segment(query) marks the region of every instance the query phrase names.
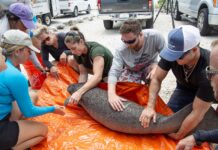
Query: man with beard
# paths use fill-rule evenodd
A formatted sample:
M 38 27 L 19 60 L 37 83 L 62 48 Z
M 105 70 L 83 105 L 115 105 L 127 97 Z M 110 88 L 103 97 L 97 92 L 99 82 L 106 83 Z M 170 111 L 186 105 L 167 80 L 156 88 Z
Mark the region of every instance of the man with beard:
M 161 58 L 159 62 L 154 75 L 149 86 L 149 93 L 147 106 L 144 109 L 139 119 L 143 127 L 148 127 L 151 121 L 156 122 L 157 114 L 155 108 L 156 100 L 160 90 L 162 82 L 165 78 L 170 70 L 171 70 L 176 79 L 176 87 L 169 100 L 167 104 L 175 113 L 180 110 L 188 104 L 192 103 L 192 110 L 186 117 L 182 123 L 178 131 L 169 135 L 172 138 L 178 140 L 183 138 L 199 124 L 210 107 L 212 101 L 215 101 L 212 88 L 206 76 L 205 70 L 209 63 L 210 52 L 207 50 L 200 47 L 201 36 L 199 31 L 196 27 L 189 25 L 182 25 L 171 30 L 168 35 L 168 39 L 167 46 L 161 51 L 160 56 Z
M 120 97 L 116 94 L 115 89 L 117 81 L 141 83 L 143 80 L 146 84 L 149 79 L 151 79 L 155 71 L 157 64 L 157 57 L 159 52 L 164 48 L 165 42 L 164 38 L 157 30 L 151 29 L 142 30 L 141 23 L 137 20 L 128 20 L 123 23 L 121 27 L 120 26 L 121 39 L 123 43 L 116 51 L 114 56 L 113 61 L 108 77 L 108 98 L 109 102 L 113 109 L 121 112 L 124 108 L 122 101 L 126 101 Z
M 209 131 L 198 130 L 193 134 L 181 140 L 180 141 L 177 145 L 176 150 L 191 150 L 194 145 L 199 145 L 203 142 L 205 142 L 218 143 L 218 126 L 217 129 Z M 218 40 L 216 40 L 212 42 L 211 46 L 212 50 L 210 56 L 210 67 L 209 65 L 206 69 L 207 78 L 211 81 L 211 83 L 214 93 L 214 95 L 217 101 L 218 101 L 218 58 Z M 218 149 L 218 147 L 215 148 Z

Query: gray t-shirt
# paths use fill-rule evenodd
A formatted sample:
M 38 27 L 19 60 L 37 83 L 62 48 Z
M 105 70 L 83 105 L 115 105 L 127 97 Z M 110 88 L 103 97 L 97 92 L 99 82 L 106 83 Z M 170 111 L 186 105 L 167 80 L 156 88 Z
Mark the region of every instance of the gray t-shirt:
M 157 30 L 151 29 L 145 29 L 147 30 L 143 30 L 143 31 L 145 38 L 144 44 L 142 48 L 138 51 L 137 52 L 128 48 L 125 44 L 122 44 L 116 51 L 114 56 L 113 61 L 109 74 L 108 83 L 116 83 L 122 72 L 123 68 L 126 68 L 132 71 L 136 72 L 146 68 L 147 67 L 151 64 L 157 62 L 157 57 L 159 52 L 163 49 L 165 45 L 165 41 L 163 36 Z

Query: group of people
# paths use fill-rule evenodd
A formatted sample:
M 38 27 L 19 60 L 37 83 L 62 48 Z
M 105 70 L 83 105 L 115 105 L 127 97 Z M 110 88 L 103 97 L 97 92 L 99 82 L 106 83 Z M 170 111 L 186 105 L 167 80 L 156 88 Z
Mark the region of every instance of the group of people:
M 157 97 L 161 87 L 161 84 L 169 71 L 171 69 L 176 78 L 177 86 L 170 99 L 168 105 L 175 113 L 191 102 L 194 110 L 185 118 L 178 132 L 169 134 L 173 139 L 180 140 L 177 146 L 177 150 L 190 149 L 195 145 L 205 141 L 212 142 L 218 142 L 218 129 L 213 131 L 197 131 L 192 135 L 187 136 L 201 121 L 211 105 L 211 103 L 218 100 L 218 62 L 216 58 L 218 57 L 218 39 L 211 44 L 212 52 L 211 52 L 200 47 L 200 34 L 198 29 L 192 26 L 188 25 L 181 26 L 171 30 L 168 36 L 168 41 L 166 45 L 163 36 L 157 30 L 151 29 L 142 30 L 141 24 L 136 20 L 128 20 L 123 23 L 120 28 L 121 39 L 123 44 L 118 47 L 114 55 L 104 46 L 96 42 L 85 41 L 85 37 L 76 26 L 70 31 L 66 33 L 54 33 L 44 26 L 40 26 L 29 34 L 28 29 L 34 29 L 36 25 L 32 22 L 33 16 L 30 8 L 21 2 L 10 5 L 8 12 L 3 11 L 0 20 L 9 21 L 8 27 L 0 29 L 1 36 L 0 67 L 0 136 L 0 147 L 3 149 L 25 149 L 34 146 L 46 137 L 47 131 L 47 127 L 41 123 L 33 121 L 24 120 L 25 117 L 32 117 L 41 115 L 52 112 L 60 115 L 64 115 L 64 106 L 59 106 L 39 107 L 34 105 L 38 95 L 28 90 L 28 81 L 19 69 L 19 65 L 24 63 L 32 56 L 36 53 L 41 52 L 43 63 L 54 78 L 58 79 L 59 73 L 55 63 L 50 61 L 49 56 L 51 54 L 55 61 L 71 67 L 79 74 L 78 82 L 86 82 L 81 88 L 72 94 L 69 101 L 70 104 L 77 104 L 84 93 L 96 86 L 100 81 L 108 82 L 108 101 L 111 107 L 116 111 L 122 111 L 125 109 L 123 104 L 124 98 L 119 97 L 116 93 L 116 84 L 118 81 L 148 84 L 149 88 L 149 97 L 147 106 L 144 109 L 139 119 L 141 125 L 145 128 L 149 126 L 150 121 L 156 122 L 156 115 L 155 106 Z M 34 46 L 34 37 L 40 42 L 40 50 Z M 42 71 L 46 70 L 39 63 L 37 66 Z M 158 55 L 162 58 L 157 62 Z M 88 78 L 89 73 L 93 75 Z M 34 57 L 35 62 L 37 62 L 36 57 Z M 4 52 L 2 56 L 2 48 Z M 16 79 L 16 84 L 13 83 Z M 5 25 L 0 23 L 1 26 Z
M 83 87 L 71 96 L 71 103 L 78 103 L 83 93 L 95 86 L 101 81 L 106 81 L 109 70 L 112 63 L 113 55 L 106 47 L 96 42 L 87 42 L 83 34 L 76 27 L 67 33 L 54 33 L 49 31 L 47 27 L 41 26 L 36 29 L 36 26 L 33 21 L 33 15 L 29 6 L 22 3 L 12 3 L 7 10 L 0 5 L 1 23 L 1 31 L 0 72 L 0 105 L 1 109 L 0 114 L 0 145 L 1 149 L 26 149 L 37 144 L 46 137 L 48 130 L 44 124 L 34 121 L 24 120 L 25 118 L 38 116 L 48 113 L 55 113 L 60 115 L 64 115 L 64 106 L 57 106 L 39 107 L 35 105 L 37 98 L 37 94 L 32 91 L 28 86 L 28 81 L 20 70 L 20 64 L 24 64 L 30 57 L 36 53 L 41 52 L 43 62 L 47 69 L 56 79 L 59 74 L 54 62 L 49 61 L 49 53 L 53 56 L 55 60 L 63 64 L 69 64 L 73 69 L 79 73 L 79 82 L 86 82 Z M 94 75 L 88 80 L 88 77 L 89 72 Z M 34 37 L 36 39 L 41 42 L 34 43 Z M 44 72 L 45 68 L 41 67 L 39 70 Z M 30 29 L 33 29 L 34 33 L 30 32 Z M 34 127 L 34 131 L 30 129 Z M 37 45 L 37 49 L 34 45 Z
M 114 110 L 121 111 L 124 109 L 122 102 L 124 99 L 116 95 L 115 89 L 117 80 L 140 83 L 147 83 L 146 80 L 150 79 L 149 88 L 149 97 L 148 102 L 139 119 L 141 125 L 145 128 L 149 126 L 150 121 L 156 122 L 156 115 L 155 106 L 157 97 L 161 87 L 161 84 L 169 71 L 171 69 L 176 79 L 176 83 L 177 85 L 167 105 L 175 112 L 177 112 L 185 106 L 191 103 L 193 110 L 183 121 L 179 130 L 175 133 L 168 134 L 170 137 L 180 141 L 177 146 L 176 150 L 191 150 L 194 145 L 199 144 L 206 141 L 211 142 L 218 143 L 218 130 L 208 131 L 197 131 L 192 135 L 186 137 L 201 121 L 213 102 L 218 101 L 217 93 L 218 91 L 218 78 L 216 78 L 216 74 L 218 74 L 218 62 L 216 58 L 218 54 L 218 40 L 215 40 L 211 45 L 212 53 L 209 51 L 200 47 L 200 42 L 201 38 L 198 28 L 188 25 L 181 26 L 171 30 L 168 35 L 168 41 L 166 45 L 164 39 L 161 34 L 154 30 L 148 30 L 143 31 L 137 21 L 132 20 L 124 22 L 120 29 L 121 39 L 125 45 L 116 50 L 111 68 L 108 75 L 108 100 L 111 106 Z M 158 63 L 156 59 L 159 51 L 160 60 Z
M 24 63 L 33 56 L 32 59 L 38 61 L 34 56 L 35 52 L 37 53 L 41 51 L 34 46 L 28 29 L 34 29 L 35 25 L 33 21 L 33 16 L 31 10 L 29 6 L 22 3 L 12 3 L 7 10 L 4 5 L 0 5 L 0 28 L 1 26 L 0 33 L 0 45 L 1 43 L 0 54 L 0 101 L 1 99 L 0 106 L 1 109 L 0 114 L 0 145 L 1 149 L 26 149 L 33 146 L 37 144 L 41 141 L 46 137 L 48 131 L 47 126 L 42 123 L 34 121 L 26 120 L 24 118 L 39 116 L 48 113 L 53 113 L 61 115 L 65 115 L 63 106 L 58 106 L 39 107 L 35 105 L 37 98 L 37 94 L 29 89 L 27 80 L 25 76 L 21 73 L 19 65 Z M 41 64 L 38 62 L 38 67 L 42 68 Z

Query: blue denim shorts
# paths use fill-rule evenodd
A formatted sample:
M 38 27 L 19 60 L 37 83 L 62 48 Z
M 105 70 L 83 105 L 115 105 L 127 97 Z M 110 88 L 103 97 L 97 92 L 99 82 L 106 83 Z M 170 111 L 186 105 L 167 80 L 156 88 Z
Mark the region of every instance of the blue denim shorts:
M 193 102 L 196 94 L 196 91 L 191 90 L 183 87 L 177 84 L 177 86 L 172 95 L 171 96 L 171 97 L 167 105 L 175 112 L 179 111 L 181 109 L 187 105 Z

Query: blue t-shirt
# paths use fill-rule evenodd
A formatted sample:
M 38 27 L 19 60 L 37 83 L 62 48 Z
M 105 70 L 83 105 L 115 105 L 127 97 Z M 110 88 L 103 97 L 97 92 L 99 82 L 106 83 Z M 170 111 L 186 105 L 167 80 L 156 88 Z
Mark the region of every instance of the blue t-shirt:
M 7 68 L 4 70 L 0 72 L 0 120 L 2 119 L 12 111 L 12 103 L 15 99 L 20 109 L 20 110 L 25 117 L 32 117 L 42 115 L 46 113 L 52 112 L 56 109 L 55 108 L 54 106 L 42 107 L 35 106 L 32 102 L 30 97 L 29 95 L 28 86 L 28 82 L 24 75 L 14 66 L 13 66 L 12 62 L 8 59 L 6 62 Z

